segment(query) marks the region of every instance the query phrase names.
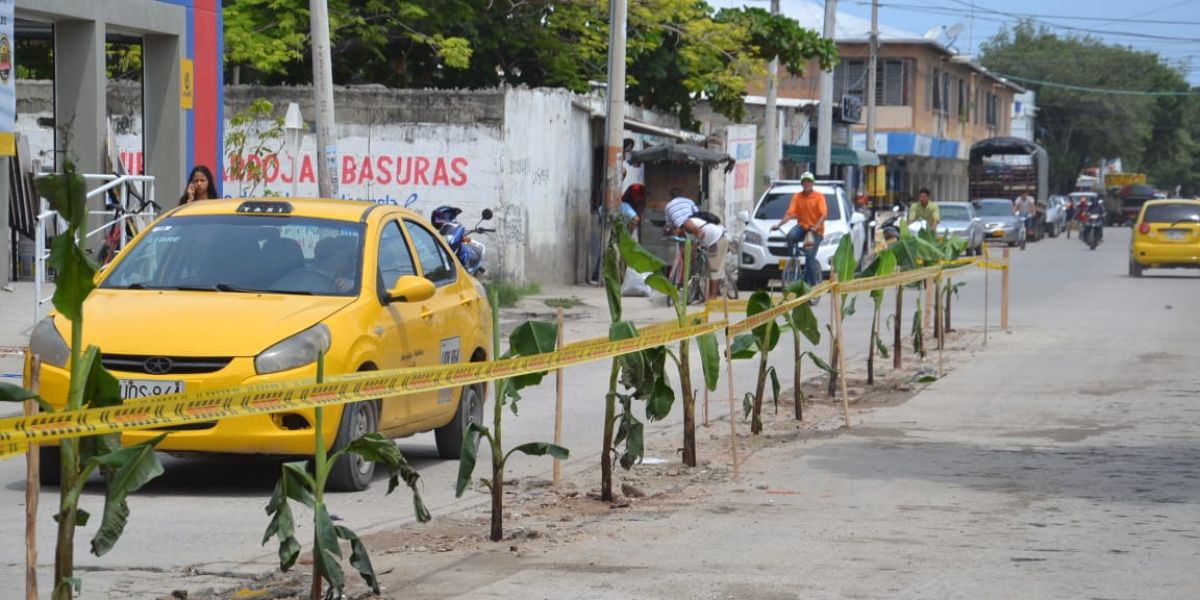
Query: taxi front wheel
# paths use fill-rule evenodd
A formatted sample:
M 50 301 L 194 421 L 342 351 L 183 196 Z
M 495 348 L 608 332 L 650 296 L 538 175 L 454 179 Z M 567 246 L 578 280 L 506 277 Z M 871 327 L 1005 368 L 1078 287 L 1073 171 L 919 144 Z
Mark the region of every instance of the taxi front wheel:
M 340 491 L 360 491 L 368 487 L 374 475 L 375 463 L 355 453 L 344 453 L 334 464 L 329 472 L 328 485 L 330 489 Z M 378 431 L 378 413 L 374 401 L 349 403 L 344 409 L 332 451 L 336 452 L 364 434 Z
M 484 398 L 481 386 L 476 385 L 462 388 L 459 403 L 452 421 L 446 425 L 435 430 L 435 437 L 439 456 L 444 459 L 459 459 L 461 452 L 463 437 L 467 431 L 470 423 L 483 423 Z

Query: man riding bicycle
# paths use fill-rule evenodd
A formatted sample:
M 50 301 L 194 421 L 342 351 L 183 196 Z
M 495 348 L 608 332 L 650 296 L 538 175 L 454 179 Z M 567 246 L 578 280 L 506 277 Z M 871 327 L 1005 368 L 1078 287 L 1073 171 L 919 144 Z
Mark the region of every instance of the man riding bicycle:
M 666 225 L 669 233 L 673 235 L 689 234 L 707 251 L 709 275 L 708 298 L 716 298 L 720 292 L 719 288 L 724 275 L 724 265 L 728 244 L 725 227 L 696 216 L 700 211 L 695 202 L 684 196 L 681 188 L 672 188 L 670 191 L 673 198 L 665 207 Z
M 824 236 L 824 226 L 828 210 L 824 194 L 814 191 L 815 178 L 811 172 L 804 172 L 801 177 L 802 191 L 793 195 L 789 207 L 778 224 L 774 225 L 771 230 L 782 230 L 785 225 L 795 218 L 798 224 L 786 233 L 790 257 L 795 255 L 796 246 L 803 241 L 804 263 L 803 279 L 810 285 L 816 286 L 822 279 L 822 270 L 817 259 L 817 251 Z

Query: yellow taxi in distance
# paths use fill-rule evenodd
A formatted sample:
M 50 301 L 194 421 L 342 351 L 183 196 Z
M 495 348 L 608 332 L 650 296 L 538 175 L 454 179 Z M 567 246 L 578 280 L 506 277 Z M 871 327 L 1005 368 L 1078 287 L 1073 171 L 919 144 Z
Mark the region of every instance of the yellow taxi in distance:
M 124 399 L 183 392 L 196 392 L 286 380 L 314 380 L 318 353 L 324 352 L 327 375 L 487 360 L 493 326 L 484 288 L 464 271 L 440 235 L 419 215 L 404 208 L 357 201 L 317 199 L 229 199 L 186 204 L 165 214 L 140 234 L 99 274 L 97 287 L 84 302 L 84 345 L 98 345 L 104 366 L 118 379 Z M 457 459 L 468 424 L 482 421 L 485 387 L 480 386 L 413 394 L 327 408 L 322 435 L 328 448 L 338 448 L 373 430 L 394 438 L 434 429 L 439 455 Z M 161 451 L 305 456 L 312 454 L 314 411 L 299 410 L 123 433 L 126 446 L 169 432 L 157 448 Z M 67 397 L 70 321 L 53 313 L 34 327 L 30 348 L 42 358 L 41 393 L 53 406 L 64 406 Z M 365 489 L 371 480 L 375 464 L 350 453 L 333 466 L 328 485 L 343 490 Z M 43 447 L 42 478 L 48 483 L 57 483 L 59 448 Z
M 1147 201 L 1143 206 L 1134 225 L 1129 258 L 1129 276 L 1140 277 L 1146 268 L 1200 268 L 1200 200 L 1167 199 Z

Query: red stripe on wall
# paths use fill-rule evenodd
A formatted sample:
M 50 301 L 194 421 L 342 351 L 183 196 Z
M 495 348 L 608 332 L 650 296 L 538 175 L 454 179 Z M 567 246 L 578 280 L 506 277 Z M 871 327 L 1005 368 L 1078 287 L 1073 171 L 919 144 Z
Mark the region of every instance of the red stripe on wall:
M 218 121 L 218 106 L 223 100 L 218 95 L 222 61 L 218 44 L 218 23 L 216 11 L 221 9 L 217 0 L 194 0 L 194 75 L 195 79 L 194 112 L 194 149 L 195 163 L 217 168 L 220 164 L 220 141 L 216 138 L 220 129 Z

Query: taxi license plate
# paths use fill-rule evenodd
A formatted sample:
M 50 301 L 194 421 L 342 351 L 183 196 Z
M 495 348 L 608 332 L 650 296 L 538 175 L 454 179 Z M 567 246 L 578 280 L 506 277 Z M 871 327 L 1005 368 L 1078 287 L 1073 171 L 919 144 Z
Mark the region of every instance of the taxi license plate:
M 1169 241 L 1183 241 L 1186 236 L 1186 232 L 1184 231 L 1169 230 L 1165 232 L 1165 239 Z
M 989 234 L 993 237 L 1003 237 L 1004 235 L 1004 231 L 1002 230 L 996 230 L 992 232 Z
M 132 379 L 119 379 L 121 397 L 126 400 L 161 395 L 180 393 L 185 390 L 184 382 L 180 380 L 154 380 Z

